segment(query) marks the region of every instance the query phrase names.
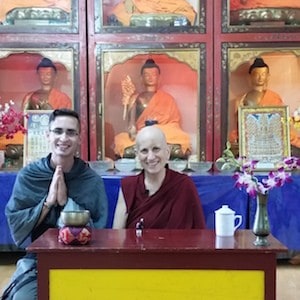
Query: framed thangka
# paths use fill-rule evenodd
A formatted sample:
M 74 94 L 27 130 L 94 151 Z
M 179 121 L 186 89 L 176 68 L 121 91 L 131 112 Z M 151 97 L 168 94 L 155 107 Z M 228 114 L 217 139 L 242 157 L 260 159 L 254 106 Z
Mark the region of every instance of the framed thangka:
M 223 20 L 222 22 L 223 32 L 266 32 L 299 31 L 300 21 L 300 4 L 298 0 L 288 0 L 284 1 L 274 0 L 222 0 L 222 12 L 227 12 L 229 14 L 223 13 L 222 16 Z
M 103 1 L 94 0 L 95 10 L 95 31 L 100 32 L 102 28 L 106 31 L 129 32 L 133 31 L 146 32 L 163 32 L 186 31 L 190 32 L 194 31 L 198 32 L 202 30 L 203 32 L 205 25 L 205 9 L 206 1 L 192 0 L 179 0 L 175 1 L 163 0 L 159 1 L 137 0 L 128 1 L 126 0 L 101 0 Z
M 175 146 L 186 155 L 199 156 L 200 134 L 200 103 L 199 99 L 200 91 L 200 49 L 149 49 L 145 50 L 141 49 L 132 50 L 126 49 L 102 49 L 98 57 L 102 62 L 101 74 L 98 85 L 102 86 L 102 93 L 97 95 L 97 99 L 104 99 L 100 104 L 101 109 L 99 126 L 102 130 L 101 141 L 102 147 L 100 151 L 103 157 L 114 159 L 121 157 L 132 157 L 134 153 L 134 138 L 129 130 L 134 127 L 137 131 L 144 126 L 155 123 L 162 126 L 167 137 L 168 143 Z M 203 124 L 203 130 L 205 130 L 205 124 Z
M 58 108 L 67 108 L 79 110 L 79 104 L 74 102 L 75 94 L 79 93 L 79 83 L 75 84 L 78 80 L 79 74 L 75 75 L 74 61 L 76 56 L 76 48 L 59 49 L 37 48 L 16 48 L 12 49 L 2 47 L 0 51 L 0 74 L 1 78 L 0 85 L 0 104 L 3 105 L 13 99 L 14 104 L 14 109 L 18 112 L 25 110 L 26 112 L 35 111 L 52 110 Z M 25 135 L 18 133 L 13 138 L 8 140 L 4 136 L 0 137 L 0 143 L 4 149 L 8 144 L 12 147 L 23 148 Z
M 290 156 L 290 132 L 289 128 L 290 126 L 288 108 L 287 106 L 277 106 L 273 107 L 240 107 L 238 112 L 239 120 L 239 151 L 241 157 L 245 157 L 249 160 L 258 160 L 257 169 L 274 169 L 277 163 L 281 161 L 285 157 Z
M 25 128 L 28 130 L 25 136 L 24 149 L 24 153 L 23 164 L 26 165 L 29 163 L 39 159 L 39 158 L 47 156 L 50 152 L 50 146 L 46 134 L 49 129 L 49 117 L 52 111 L 46 110 L 45 111 L 41 110 L 37 111 L 27 111 L 27 118 L 25 118 Z
M 78 33 L 78 21 L 79 1 L 75 0 L 62 0 L 58 1 L 54 0 L 53 1 L 43 0 L 25 0 L 21 1 L 17 0 L 11 0 L 9 1 L 1 1 L 0 10 L 0 23 L 1 21 L 0 31 L 7 32 L 23 32 L 34 33 L 32 32 L 52 33 L 56 32 L 61 33 Z

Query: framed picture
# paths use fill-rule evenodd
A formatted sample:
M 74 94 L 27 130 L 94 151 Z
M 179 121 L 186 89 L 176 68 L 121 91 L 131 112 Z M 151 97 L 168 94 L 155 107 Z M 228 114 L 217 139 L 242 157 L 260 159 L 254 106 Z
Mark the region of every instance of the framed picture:
M 299 31 L 300 23 L 300 5 L 299 1 L 295 0 L 278 1 L 262 0 L 222 0 L 219 5 L 220 5 L 219 11 L 222 16 L 222 31 L 225 32 L 292 32 Z M 227 14 L 223 12 L 229 12 Z
M 94 0 L 94 9 L 91 10 L 95 12 L 95 32 L 99 32 L 103 31 L 110 32 L 181 32 L 204 32 L 206 23 L 205 16 L 205 10 L 206 0 L 181 0 L 173 1 L 173 3 L 164 0 L 151 2 L 146 0 L 133 1 L 119 0 L 101 0 L 103 1 Z
M 11 0 L 9 1 L 1 1 L 0 10 L 0 21 L 1 23 L 0 32 L 12 32 L 17 33 L 22 32 L 27 33 L 39 32 L 47 34 L 48 33 L 78 33 L 79 7 L 79 0 L 73 0 L 50 1 L 46 0 L 25 0 L 21 1 L 17 0 Z
M 268 107 L 240 107 L 238 112 L 239 124 L 239 148 L 240 156 L 245 157 L 250 160 L 259 160 L 257 168 L 262 169 L 271 169 L 275 168 L 277 162 L 281 161 L 285 157 L 290 156 L 290 126 L 288 108 L 287 106 L 273 106 Z
M 91 113 L 91 134 L 93 134 L 93 123 L 97 127 L 98 153 L 103 159 L 107 157 L 114 159 L 124 155 L 124 150 L 134 144 L 128 140 L 128 126 L 130 106 L 126 107 L 123 102 L 124 96 L 123 84 L 130 82 L 132 94 L 141 95 L 146 87 L 141 74 L 143 66 L 148 59 L 153 60 L 160 70 L 158 87 L 159 93 L 152 97 L 149 103 L 155 98 L 159 94 L 161 95 L 161 111 L 151 112 L 151 118 L 159 123 L 163 116 L 168 115 L 167 119 L 174 118 L 179 136 L 185 136 L 189 142 L 190 154 L 199 157 L 201 152 L 205 153 L 205 133 L 206 128 L 205 101 L 200 105 L 200 93 L 205 100 L 205 85 L 200 82 L 205 79 L 205 51 L 201 52 L 200 47 L 183 48 L 169 48 L 165 45 L 164 49 L 158 48 L 148 48 L 120 49 L 111 48 L 99 45 L 97 51 L 97 76 L 97 94 L 99 113 L 94 121 Z M 163 106 L 165 95 L 177 107 L 178 115 L 170 116 L 168 114 L 168 108 Z M 150 106 L 145 108 L 143 117 L 150 113 Z M 136 117 L 136 124 L 140 123 L 141 118 Z M 202 139 L 199 132 L 203 133 Z M 204 58 L 200 63 L 200 57 Z M 204 87 L 200 91 L 200 85 Z M 142 120 L 141 126 L 145 126 Z M 182 149 L 186 149 L 183 145 Z
M 52 111 L 46 110 L 34 110 L 32 111 L 27 111 L 28 118 L 25 118 L 25 127 L 27 130 L 27 134 L 24 135 L 24 149 L 23 164 L 24 166 L 31 162 L 39 159 L 39 158 L 47 156 L 50 152 L 50 148 L 49 143 L 46 137 L 46 133 L 48 129 L 49 123 L 49 117 Z

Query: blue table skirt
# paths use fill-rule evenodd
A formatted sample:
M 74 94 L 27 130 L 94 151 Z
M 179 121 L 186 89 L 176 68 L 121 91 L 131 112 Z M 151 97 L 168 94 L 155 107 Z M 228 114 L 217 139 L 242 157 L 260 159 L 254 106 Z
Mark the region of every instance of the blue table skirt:
M 222 205 L 226 204 L 238 214 L 243 215 L 243 221 L 240 228 L 252 228 L 256 205 L 255 200 L 249 199 L 247 194 L 243 191 L 234 188 L 234 181 L 231 175 L 211 174 L 205 175 L 191 175 L 199 193 L 205 216 L 207 228 L 214 229 L 214 220 L 215 210 L 219 209 Z M 300 246 L 300 176 L 293 176 L 293 182 L 288 184 L 281 188 L 276 188 L 270 191 L 268 207 L 270 221 L 271 231 L 274 236 L 290 249 L 299 250 Z M 11 248 L 14 244 L 10 235 L 4 212 L 5 206 L 10 196 L 17 173 L 0 172 L 0 248 Z M 122 176 L 118 175 L 104 175 L 103 178 L 109 202 L 109 214 L 107 227 L 110 228 L 112 225 L 115 207 L 117 200 L 119 187 Z

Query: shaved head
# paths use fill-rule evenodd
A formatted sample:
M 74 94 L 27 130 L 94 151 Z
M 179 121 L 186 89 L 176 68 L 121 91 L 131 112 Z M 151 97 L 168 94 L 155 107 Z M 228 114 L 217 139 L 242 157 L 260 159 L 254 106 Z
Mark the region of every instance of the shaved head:
M 160 125 L 153 125 L 151 126 L 147 126 L 141 129 L 138 133 L 136 139 L 136 148 L 137 156 L 140 161 L 141 165 L 145 172 L 145 176 L 153 175 L 158 176 L 164 176 L 165 172 L 165 167 L 169 159 L 170 155 L 170 150 L 168 144 L 167 144 L 165 135 L 162 130 L 158 126 Z
M 136 137 L 136 146 L 137 150 L 140 149 L 145 141 L 154 140 L 162 145 L 167 147 L 167 144 L 165 135 L 162 130 L 158 127 L 154 125 L 150 126 L 147 126 L 141 129 L 138 133 Z

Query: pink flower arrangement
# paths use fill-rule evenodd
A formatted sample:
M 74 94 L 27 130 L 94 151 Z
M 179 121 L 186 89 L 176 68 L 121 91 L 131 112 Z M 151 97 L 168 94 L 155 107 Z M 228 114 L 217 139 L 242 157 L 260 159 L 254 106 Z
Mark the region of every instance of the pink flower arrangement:
M 23 126 L 24 117 L 28 116 L 22 112 L 18 112 L 13 108 L 14 104 L 15 103 L 11 100 L 10 99 L 9 103 L 5 103 L 4 106 L 0 104 L 0 136 L 5 135 L 7 139 L 12 139 L 16 133 L 20 131 L 24 134 L 28 131 Z
M 276 171 L 270 171 L 267 178 L 263 178 L 260 182 L 254 174 L 255 168 L 258 161 L 245 161 L 245 157 L 240 159 L 242 163 L 240 171 L 234 173 L 233 177 L 236 181 L 234 186 L 240 189 L 245 188 L 250 197 L 255 197 L 259 193 L 263 194 L 267 194 L 269 190 L 275 187 L 282 187 L 285 183 L 292 182 L 292 179 L 289 171 L 295 170 L 300 168 L 300 158 L 294 157 L 285 158 Z

